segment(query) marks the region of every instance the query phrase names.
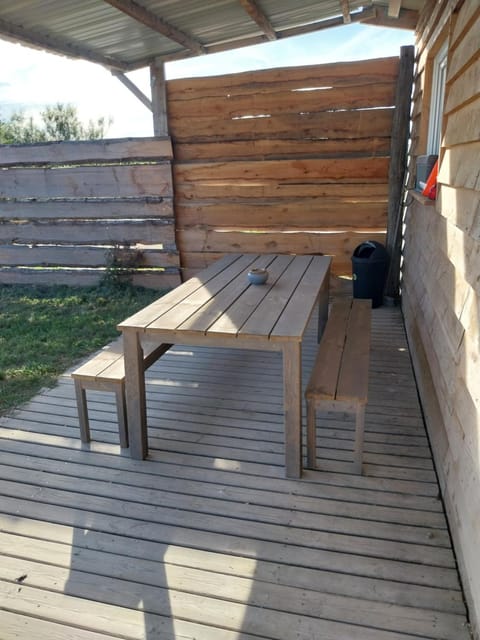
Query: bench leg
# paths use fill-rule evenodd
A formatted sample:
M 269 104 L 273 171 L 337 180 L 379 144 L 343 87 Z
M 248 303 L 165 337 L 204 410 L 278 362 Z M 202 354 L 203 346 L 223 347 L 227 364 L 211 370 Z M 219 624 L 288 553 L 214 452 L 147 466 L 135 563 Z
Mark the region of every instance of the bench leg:
M 86 392 L 80 380 L 76 379 L 74 382 L 79 420 L 81 441 L 85 443 L 90 442 L 90 434 L 86 393 Z
M 128 440 L 128 431 L 126 407 L 125 392 L 125 386 L 123 382 L 117 386 L 115 390 L 117 413 L 119 431 L 120 447 L 125 448 L 129 447 Z
M 315 469 L 316 467 L 316 422 L 315 399 L 307 399 L 307 464 L 308 468 Z
M 358 405 L 356 409 L 356 424 L 355 433 L 354 456 L 354 467 L 356 472 L 360 474 L 362 473 L 363 446 L 364 440 L 365 407 L 366 405 Z

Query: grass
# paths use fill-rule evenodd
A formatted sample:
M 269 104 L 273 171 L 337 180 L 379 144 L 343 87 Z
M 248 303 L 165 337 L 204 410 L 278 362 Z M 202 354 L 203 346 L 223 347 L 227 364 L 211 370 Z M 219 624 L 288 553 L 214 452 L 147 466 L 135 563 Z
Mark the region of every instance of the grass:
M 119 287 L 105 286 L 82 288 L 59 286 L 40 287 L 0 285 L 0 415 L 7 413 L 33 396 L 42 388 L 53 386 L 58 376 L 80 359 L 119 336 L 116 324 L 160 296 L 162 292 L 128 286 Z

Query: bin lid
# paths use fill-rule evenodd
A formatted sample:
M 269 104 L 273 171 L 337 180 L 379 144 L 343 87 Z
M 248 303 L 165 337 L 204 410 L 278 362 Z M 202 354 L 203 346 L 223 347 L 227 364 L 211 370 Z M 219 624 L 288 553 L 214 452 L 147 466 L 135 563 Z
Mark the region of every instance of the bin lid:
M 356 259 L 357 260 L 373 262 L 379 261 L 383 262 L 388 260 L 388 253 L 385 247 L 381 243 L 374 241 L 365 241 L 356 247 L 353 253 L 352 260 Z

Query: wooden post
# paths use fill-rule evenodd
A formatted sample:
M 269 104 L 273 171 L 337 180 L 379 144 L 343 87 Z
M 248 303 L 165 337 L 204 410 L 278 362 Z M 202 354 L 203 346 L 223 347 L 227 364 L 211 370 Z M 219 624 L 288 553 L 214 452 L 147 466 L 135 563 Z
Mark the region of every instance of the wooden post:
M 155 136 L 168 136 L 168 127 L 167 108 L 166 89 L 164 67 L 163 61 L 157 58 L 150 66 L 151 91 L 152 99 L 153 127 Z
M 389 176 L 389 191 L 386 246 L 390 258 L 390 262 L 385 291 L 385 295 L 397 299 L 399 292 L 401 245 L 401 233 L 403 209 L 403 198 L 405 177 L 407 162 L 407 149 L 408 145 L 412 87 L 413 83 L 414 53 L 414 46 L 401 47 L 399 71 L 397 80 L 395 106 L 392 128 Z
M 302 392 L 301 369 L 301 343 L 293 342 L 284 343 L 283 350 L 283 370 L 285 437 L 285 460 L 286 476 L 290 478 L 300 478 L 302 471 Z

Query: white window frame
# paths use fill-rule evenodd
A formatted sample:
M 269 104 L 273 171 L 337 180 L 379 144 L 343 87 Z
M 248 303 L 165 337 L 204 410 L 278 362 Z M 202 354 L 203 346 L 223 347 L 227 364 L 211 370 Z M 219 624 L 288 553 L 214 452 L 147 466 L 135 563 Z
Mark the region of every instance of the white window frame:
M 433 72 L 429 122 L 427 142 L 427 154 L 432 154 L 439 155 L 441 143 L 442 128 L 447 70 L 448 46 L 448 42 L 445 42 L 435 57 L 433 64 Z

